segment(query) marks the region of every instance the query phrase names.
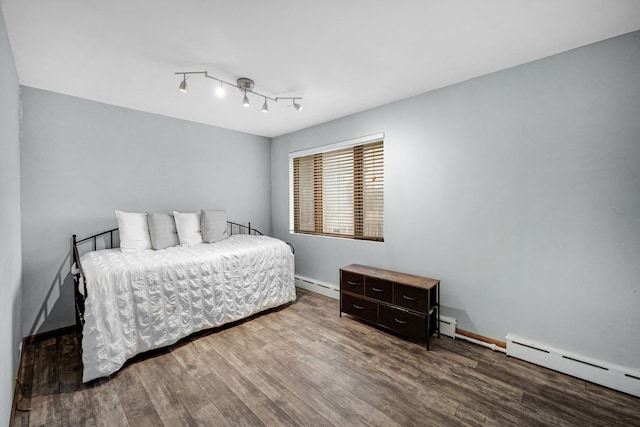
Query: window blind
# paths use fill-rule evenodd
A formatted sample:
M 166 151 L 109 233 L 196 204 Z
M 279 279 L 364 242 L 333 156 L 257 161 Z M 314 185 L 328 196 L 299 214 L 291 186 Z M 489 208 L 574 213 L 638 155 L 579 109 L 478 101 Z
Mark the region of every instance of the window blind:
M 360 239 L 383 241 L 384 197 L 384 144 L 382 140 L 374 142 L 293 158 L 289 168 L 292 177 L 291 192 L 292 227 L 294 232 Z

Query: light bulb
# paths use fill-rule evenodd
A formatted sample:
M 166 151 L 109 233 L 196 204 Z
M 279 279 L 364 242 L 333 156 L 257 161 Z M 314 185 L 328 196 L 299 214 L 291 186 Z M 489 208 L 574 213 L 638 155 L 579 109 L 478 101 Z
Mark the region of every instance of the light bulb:
M 220 85 L 217 87 L 216 88 L 215 92 L 218 97 L 223 97 L 225 96 L 225 92 L 222 81 L 221 83 L 220 81 Z
M 267 100 L 266 97 L 264 103 L 262 107 L 262 112 L 264 113 L 268 113 L 268 107 Z
M 246 91 L 244 92 L 243 105 L 245 107 L 249 107 L 250 105 L 250 103 L 246 93 Z
M 296 110 L 297 111 L 301 111 L 303 107 L 302 106 L 301 104 L 295 102 L 295 99 L 293 102 L 293 105 Z

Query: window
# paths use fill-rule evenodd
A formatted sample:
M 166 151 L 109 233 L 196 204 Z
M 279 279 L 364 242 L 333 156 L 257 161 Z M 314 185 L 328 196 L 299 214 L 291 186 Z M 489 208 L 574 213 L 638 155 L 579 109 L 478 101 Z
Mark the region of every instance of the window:
M 382 134 L 333 145 L 323 151 L 315 149 L 290 154 L 290 227 L 293 232 L 300 233 L 379 241 L 383 241 L 384 163 Z

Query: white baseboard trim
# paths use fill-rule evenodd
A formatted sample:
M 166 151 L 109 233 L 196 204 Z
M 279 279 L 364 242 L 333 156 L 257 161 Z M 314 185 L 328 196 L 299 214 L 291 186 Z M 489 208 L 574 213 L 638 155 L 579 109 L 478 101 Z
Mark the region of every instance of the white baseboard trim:
M 640 371 L 634 369 L 621 366 L 558 349 L 545 344 L 511 334 L 507 334 L 507 355 L 539 365 L 579 378 L 639 397 L 640 397 Z
M 340 299 L 340 293 L 339 286 L 329 283 L 323 282 L 303 276 L 295 275 L 295 286 L 304 289 L 323 295 L 336 299 Z

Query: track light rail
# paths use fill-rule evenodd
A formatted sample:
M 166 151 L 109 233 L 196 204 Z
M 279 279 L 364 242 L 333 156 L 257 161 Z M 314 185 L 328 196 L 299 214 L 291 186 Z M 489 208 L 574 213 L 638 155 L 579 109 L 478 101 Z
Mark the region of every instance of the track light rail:
M 291 100 L 293 105 L 298 112 L 303 108 L 296 100 L 302 100 L 302 97 L 273 97 L 257 92 L 253 90 L 253 80 L 246 78 L 239 78 L 236 84 L 216 77 L 211 75 L 206 71 L 187 71 L 175 72 L 174 75 L 183 75 L 183 80 L 180 84 L 180 90 L 186 93 L 187 89 L 186 79 L 187 81 L 188 76 L 196 74 L 203 74 L 205 78 L 209 78 L 223 84 L 237 88 L 246 95 L 247 93 L 251 93 L 265 99 L 265 106 L 267 99 L 276 102 L 280 100 Z M 265 111 L 265 107 L 263 107 L 263 111 Z

